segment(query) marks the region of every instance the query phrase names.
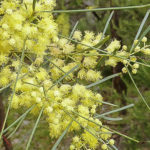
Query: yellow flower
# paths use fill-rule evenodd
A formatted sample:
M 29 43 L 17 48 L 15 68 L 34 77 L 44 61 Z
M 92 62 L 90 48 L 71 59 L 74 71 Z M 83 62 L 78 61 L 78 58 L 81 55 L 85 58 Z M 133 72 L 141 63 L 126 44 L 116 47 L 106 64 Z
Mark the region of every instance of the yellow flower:
M 115 141 L 112 139 L 110 139 L 109 142 L 110 145 L 114 145 Z
M 102 150 L 107 150 L 107 148 L 108 148 L 106 144 L 104 144 L 101 146 Z
M 82 135 L 82 137 L 85 143 L 89 145 L 90 148 L 95 149 L 96 149 L 97 145 L 98 147 L 98 142 L 97 138 L 96 138 L 88 132 L 86 130 Z
M 147 37 L 143 37 L 142 40 L 143 43 L 147 42 Z
M 115 40 L 113 41 L 112 41 L 108 47 L 107 46 L 106 50 L 111 53 L 115 51 L 115 50 L 119 50 L 120 46 L 121 48 L 120 41 L 116 40 Z
M 79 40 L 80 41 L 82 37 L 82 35 L 81 31 L 78 30 L 74 32 L 73 37 L 75 40 Z

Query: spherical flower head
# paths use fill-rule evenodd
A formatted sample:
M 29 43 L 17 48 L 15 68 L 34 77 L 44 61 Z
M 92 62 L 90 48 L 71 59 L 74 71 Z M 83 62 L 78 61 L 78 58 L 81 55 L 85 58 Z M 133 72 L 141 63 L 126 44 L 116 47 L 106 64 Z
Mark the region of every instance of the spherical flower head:
M 93 114 L 96 112 L 95 108 L 93 108 L 89 111 Z
M 95 118 L 95 122 L 101 126 L 102 126 L 102 122 L 100 120 L 96 119 Z
M 0 65 L 5 64 L 7 63 L 8 59 L 7 55 L 6 55 L 2 53 L 0 55 Z
M 122 48 L 124 48 L 122 49 L 126 51 L 127 50 L 127 46 L 125 45 L 124 44 Z
M 139 64 L 137 63 L 136 62 L 133 66 L 133 68 L 137 69 L 138 67 L 139 69 Z
M 127 73 L 127 71 L 126 67 L 123 67 L 122 70 L 123 73 Z
M 80 114 L 87 115 L 89 114 L 89 108 L 85 106 L 81 105 L 78 106 L 78 111 Z
M 82 97 L 84 95 L 82 94 L 86 92 L 86 90 L 85 86 L 77 84 L 73 86 L 73 90 L 72 91 L 74 95 L 81 96 Z
M 84 41 L 85 40 L 90 41 L 94 39 L 94 33 L 89 31 L 85 31 Z
M 86 80 L 91 81 L 96 81 L 102 78 L 101 74 L 102 73 L 98 72 L 95 71 L 91 69 L 89 70 L 88 71 L 86 75 Z
M 124 65 L 128 64 L 128 61 L 124 59 L 123 61 L 122 61 Z
M 68 43 L 68 40 L 63 38 L 58 41 L 58 45 L 62 48 Z
M 101 138 L 105 140 L 106 140 L 111 137 L 111 134 L 108 132 L 111 132 L 107 129 L 103 127 L 101 129 L 102 134 L 101 132 L 100 136 Z
M 12 9 L 7 9 L 6 12 L 7 14 L 11 15 L 13 13 Z
M 74 51 L 74 45 L 72 44 L 65 44 L 63 50 L 64 55 L 65 54 L 69 54 Z
M 61 92 L 57 90 L 54 91 L 54 96 L 56 97 L 60 97 L 61 96 Z
M 118 50 L 121 46 L 120 41 L 116 40 L 112 41 L 108 47 L 107 46 L 106 50 L 111 53 L 115 51 L 116 50 Z
M 9 81 L 9 78 L 5 76 L 1 76 L 0 79 L 0 86 L 3 87 L 7 85 L 8 85 Z
M 96 149 L 97 145 L 98 147 L 98 142 L 97 138 L 96 138 L 88 132 L 86 130 L 85 133 L 82 134 L 82 138 L 83 138 L 85 144 L 88 144 L 91 149 Z
M 14 46 L 16 42 L 15 39 L 11 38 L 9 41 L 9 44 L 12 46 Z
M 35 74 L 37 79 L 39 80 L 37 81 L 44 81 L 48 75 L 46 70 L 43 68 L 39 68 L 39 72 L 38 72 Z
M 138 42 L 138 40 L 134 40 L 134 44 L 135 46 Z
M 22 25 L 20 24 L 16 24 L 15 26 L 15 30 L 20 31 L 22 30 Z
M 112 139 L 110 139 L 109 142 L 110 145 L 114 145 L 115 141 Z
M 20 101 L 19 97 L 16 95 L 14 95 L 11 103 L 11 107 L 15 109 L 18 109 Z
M 85 69 L 81 69 L 78 73 L 78 78 L 82 79 L 80 80 L 85 79 L 86 75 L 86 73 Z
M 102 33 L 98 33 L 93 41 L 93 45 L 97 45 L 100 41 L 102 37 Z
M 104 100 L 103 99 L 102 95 L 98 93 L 96 94 L 94 99 L 100 101 Z
M 61 92 L 67 94 L 71 91 L 72 88 L 69 84 L 65 84 L 61 86 L 60 89 Z
M 76 136 L 73 138 L 73 142 L 78 143 L 80 140 L 81 139 L 77 136 Z
M 41 98 L 39 97 L 37 97 L 36 100 L 37 103 L 41 103 Z
M 42 94 L 44 92 L 43 87 L 40 87 L 39 90 Z
M 9 26 L 5 23 L 3 25 L 2 23 L 2 27 L 4 30 L 8 30 Z
M 85 57 L 83 63 L 84 67 L 89 68 L 94 68 L 95 67 L 97 63 L 96 58 L 92 57 Z
M 73 39 L 78 40 L 80 41 L 82 37 L 82 35 L 81 31 L 77 30 L 78 31 L 75 31 L 73 35 Z
M 109 59 L 105 61 L 105 65 L 108 65 L 114 67 L 117 65 L 118 61 L 116 58 L 112 57 L 109 58 Z
M 147 42 L 147 37 L 143 37 L 142 40 L 143 43 Z
M 49 113 L 53 112 L 53 108 L 50 106 L 49 105 L 46 109 L 46 112 Z
M 132 69 L 132 73 L 135 74 L 137 73 L 137 69 Z
M 130 59 L 132 62 L 136 62 L 137 58 L 135 56 L 131 56 Z
M 102 150 L 107 150 L 107 148 L 108 148 L 106 144 L 104 144 L 101 146 Z
M 74 145 L 70 145 L 70 150 L 75 150 L 75 146 Z
M 150 55 L 150 48 L 146 48 L 147 49 L 140 50 L 146 55 Z
M 8 39 L 10 36 L 7 31 L 4 31 L 2 34 L 2 36 L 4 39 Z
M 61 103 L 63 107 L 71 106 L 73 102 L 71 99 L 67 98 L 66 98 L 64 99 L 63 99 L 62 103 Z
M 32 90 L 31 95 L 32 97 L 36 97 L 37 96 L 37 92 L 33 91 Z
M 140 50 L 140 46 L 136 46 L 134 50 L 135 52 L 139 52 Z

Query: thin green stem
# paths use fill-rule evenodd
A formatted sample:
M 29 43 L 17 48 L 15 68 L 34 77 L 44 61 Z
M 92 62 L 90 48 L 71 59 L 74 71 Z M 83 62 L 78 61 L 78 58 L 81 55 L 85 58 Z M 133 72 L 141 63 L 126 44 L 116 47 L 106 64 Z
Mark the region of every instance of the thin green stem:
M 19 79 L 19 75 L 21 71 L 22 65 L 22 63 L 24 59 L 25 45 L 26 41 L 25 39 L 23 48 L 20 62 L 19 67 L 16 78 L 14 85 L 13 92 L 12 93 L 8 107 L 4 121 L 1 131 L 0 135 L 0 139 L 1 141 L 2 134 L 5 127 L 6 122 L 7 120 L 11 105 L 13 98 L 15 94 L 15 91 L 18 79 Z
M 150 112 L 150 107 L 141 93 L 134 80 L 129 70 L 127 69 L 129 68 L 126 68 L 131 79 L 131 80 L 133 83 L 137 91 L 145 104 L 149 110 Z
M 44 106 L 43 106 L 40 112 L 36 122 L 33 129 L 29 139 L 25 150 L 28 150 L 30 146 L 33 136 L 36 130 L 38 124 L 42 115 L 44 108 Z
M 30 108 L 23 114 L 16 120 L 3 131 L 3 133 L 5 133 L 18 122 L 28 114 L 35 106 L 34 104 L 31 108 Z
M 111 20 L 114 13 L 114 11 L 112 11 L 107 21 L 102 35 L 101 40 L 103 39 L 107 30 L 109 24 Z
M 21 125 L 26 116 L 24 116 L 20 121 L 16 127 L 13 131 L 8 137 L 8 140 L 11 136 L 12 138 L 12 136 L 18 129 Z
M 43 11 L 38 11 L 40 12 L 37 11 L 36 13 L 44 12 L 47 13 L 45 12 L 50 13 L 81 13 L 86 12 L 101 11 L 116 10 L 122 10 L 126 9 L 124 10 L 129 9 L 136 9 L 150 7 L 150 4 L 146 4 L 146 5 L 130 6 L 120 7 L 116 7 L 102 8 L 87 9 L 70 10 L 60 10 L 46 11 L 47 10 Z

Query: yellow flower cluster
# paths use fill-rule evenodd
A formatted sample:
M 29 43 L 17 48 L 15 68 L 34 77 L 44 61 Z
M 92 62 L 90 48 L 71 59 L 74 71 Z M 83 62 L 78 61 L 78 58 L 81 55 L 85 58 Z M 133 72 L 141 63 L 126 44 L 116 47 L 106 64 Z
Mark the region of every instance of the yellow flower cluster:
M 47 122 L 49 123 L 49 127 L 50 137 L 54 138 L 58 138 L 66 128 L 71 121 L 73 122 L 70 127 L 68 132 L 82 132 L 79 136 L 79 142 L 77 142 L 77 138 L 73 138 L 73 142 L 70 147 L 70 149 L 79 149 L 84 147 L 88 147 L 95 150 L 98 146 L 99 140 L 100 137 L 108 146 L 107 140 L 110 139 L 112 133 L 109 131 L 108 127 L 103 126 L 101 120 L 94 118 L 96 111 L 97 107 L 102 105 L 102 101 L 103 99 L 101 95 L 97 93 L 95 93 L 90 90 L 86 89 L 86 87 L 80 84 L 76 84 L 72 85 L 68 84 L 62 84 L 53 86 L 54 84 L 52 79 L 47 70 L 41 67 L 37 68 L 36 64 L 28 65 L 29 73 L 25 66 L 22 66 L 22 71 L 21 69 L 20 77 L 24 76 L 28 72 L 28 73 L 25 77 L 18 80 L 15 90 L 15 94 L 12 101 L 11 106 L 12 108 L 17 109 L 21 107 L 25 107 L 30 108 L 28 107 L 35 106 L 30 113 L 37 115 L 42 108 L 44 108 L 44 113 L 46 117 Z M 13 89 L 14 85 L 13 83 L 11 87 Z M 5 70 L 8 72 L 7 67 Z M 84 130 L 82 131 L 82 127 Z
M 8 85 L 11 81 L 12 80 L 11 71 L 9 67 L 7 66 L 3 68 L 0 73 L 0 87 L 4 87 Z
M 1 13 L 3 16 L 0 22 L 0 53 L 1 55 L 5 55 L 2 53 L 9 53 L 12 51 L 20 51 L 23 49 L 25 41 L 26 41 L 25 48 L 26 46 L 27 51 L 37 54 L 43 54 L 47 47 L 51 42 L 53 39 L 53 41 L 57 41 L 58 40 L 57 33 L 57 24 L 54 22 L 53 17 L 51 13 L 45 14 L 47 13 L 42 13 L 34 12 L 32 6 L 33 8 L 33 1 L 31 0 L 24 0 L 21 4 L 19 0 L 3 0 L 1 6 Z M 55 0 L 50 0 L 52 1 L 46 0 L 47 1 L 41 0 L 40 0 L 36 2 L 36 11 L 41 11 L 46 9 L 48 10 L 52 10 L 55 5 Z
M 147 39 L 146 37 L 142 37 L 144 38 L 142 39 L 140 44 L 140 41 L 138 45 L 137 46 L 138 40 L 134 41 L 134 45 L 132 45 L 136 48 L 134 48 L 134 52 L 132 52 L 128 51 L 128 47 L 125 45 L 124 44 L 121 48 L 120 42 L 116 40 L 112 41 L 108 47 L 105 49 L 111 54 L 107 54 L 109 55 L 109 60 L 108 58 L 105 62 L 105 65 L 109 65 L 113 67 L 114 67 L 120 62 L 122 62 L 124 65 L 123 69 L 122 67 L 122 72 L 125 73 L 127 73 L 127 68 L 130 67 L 131 67 L 133 75 L 134 74 L 138 73 L 137 72 L 138 67 L 139 69 L 139 63 L 137 61 L 137 57 L 136 55 L 140 53 L 142 53 L 146 55 L 150 55 L 150 50 L 149 45 L 146 45 Z
M 58 68 L 61 68 L 64 72 L 68 72 L 71 68 L 75 67 L 77 64 L 81 64 L 79 69 L 77 70 L 79 71 L 74 73 L 76 74 L 70 74 L 71 78 L 73 78 L 77 75 L 78 78 L 82 80 L 91 81 L 96 81 L 103 78 L 102 77 L 100 70 L 96 70 L 96 67 L 98 63 L 98 58 L 99 58 L 98 54 L 100 54 L 95 50 L 87 50 L 89 45 L 90 46 L 94 46 L 100 42 L 102 34 L 98 34 L 96 37 L 93 32 L 86 31 L 84 37 L 83 36 L 81 32 L 77 30 L 78 31 L 75 31 L 73 35 L 73 39 L 78 40 L 79 43 L 74 43 L 69 41 L 68 39 L 62 38 L 56 43 L 51 45 L 49 51 L 49 52 L 52 57 L 50 65 L 51 66 L 50 71 L 52 78 L 56 80 L 57 79 L 59 79 L 63 74 L 63 72 Z M 83 44 L 87 44 L 88 46 L 87 46 Z M 66 78 L 69 79 L 71 79 L 70 78 Z M 81 45 L 80 43 L 81 41 Z

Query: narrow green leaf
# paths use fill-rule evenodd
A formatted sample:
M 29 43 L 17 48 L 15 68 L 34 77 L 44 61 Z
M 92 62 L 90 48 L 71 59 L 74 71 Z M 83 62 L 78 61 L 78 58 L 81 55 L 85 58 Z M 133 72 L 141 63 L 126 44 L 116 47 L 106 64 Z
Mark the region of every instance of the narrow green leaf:
M 101 39 L 103 39 L 105 35 L 106 31 L 111 20 L 114 13 L 114 11 L 112 11 L 107 21 L 102 35 Z
M 77 21 L 72 30 L 70 34 L 69 38 L 73 38 L 72 37 L 78 25 L 79 21 Z
M 24 82 L 23 80 L 24 85 L 25 84 L 31 85 L 37 87 L 41 87 L 41 85 L 36 85 L 28 82 Z
M 36 122 L 33 129 L 29 139 L 27 143 L 26 149 L 24 150 L 28 150 L 30 146 L 33 136 L 37 127 L 41 117 L 44 109 L 44 108 L 43 106 L 40 112 Z
M 103 116 L 111 114 L 117 112 L 130 108 L 134 106 L 134 104 L 130 104 L 130 105 L 125 106 L 111 111 L 103 113 L 103 114 L 98 115 L 93 118 L 96 118 L 103 117 Z
M 15 129 L 13 131 L 8 137 L 8 140 L 11 136 L 12 138 L 12 136 L 18 129 L 21 125 L 24 119 L 25 119 L 25 115 L 19 122 Z
M 150 67 L 150 65 L 148 64 L 143 63 L 139 62 L 135 62 L 137 63 L 144 66 L 149 67 Z
M 16 78 L 14 85 L 12 94 L 9 102 L 5 117 L 2 128 L 0 134 L 0 139 L 1 141 L 2 134 L 5 127 L 6 122 L 7 120 L 11 105 L 13 98 L 15 94 L 15 90 L 17 85 L 17 83 L 19 79 L 19 75 L 21 71 L 22 65 L 22 64 L 24 60 L 25 46 L 26 40 L 24 40 L 24 44 L 23 47 L 20 61 L 18 70 Z
M 120 7 L 116 7 L 102 8 L 87 9 L 70 10 L 61 10 L 47 11 L 41 11 L 43 12 L 58 13 L 78 13 L 87 12 L 91 12 L 96 11 L 94 12 L 98 11 L 102 11 L 113 10 L 117 10 L 130 9 L 134 9 L 143 8 L 150 7 L 150 4 L 146 4 L 146 5 L 130 6 Z
M 11 83 L 6 86 L 0 89 L 0 93 L 1 92 L 5 89 L 11 86 L 13 84 Z
M 150 12 L 150 9 L 149 9 L 146 14 L 143 20 L 142 21 L 137 33 L 135 37 L 134 41 L 137 40 L 143 28 L 148 17 Z M 134 42 L 133 42 L 130 52 L 132 52 L 134 47 Z
M 149 110 L 150 112 L 150 107 L 141 93 L 136 84 L 129 70 L 128 71 L 128 67 L 127 69 L 128 73 L 131 79 L 131 80 L 133 83 L 137 91 L 142 99 L 144 103 L 147 107 Z
M 116 150 L 118 150 L 116 146 L 114 145 L 111 146 Z
M 97 85 L 102 83 L 117 76 L 121 75 L 121 73 L 118 73 L 111 75 L 107 77 L 106 77 L 103 79 L 91 84 L 86 86 L 86 88 L 90 88 Z
M 56 150 L 56 149 L 62 140 L 64 136 L 65 136 L 69 129 L 73 121 L 72 120 L 62 134 L 58 139 L 54 145 L 51 150 Z
M 32 9 L 33 7 L 33 13 L 35 10 L 35 8 L 37 0 L 33 0 Z
M 108 102 L 106 102 L 99 100 L 94 100 L 94 101 L 104 104 L 117 107 L 119 106 Z
M 29 113 L 29 112 L 36 106 L 34 105 L 30 108 L 23 114 L 16 120 L 3 131 L 3 133 L 5 133 L 12 127 L 16 124 Z
M 122 118 L 114 118 L 110 117 L 102 116 L 103 119 L 111 121 L 119 121 L 124 119 Z

